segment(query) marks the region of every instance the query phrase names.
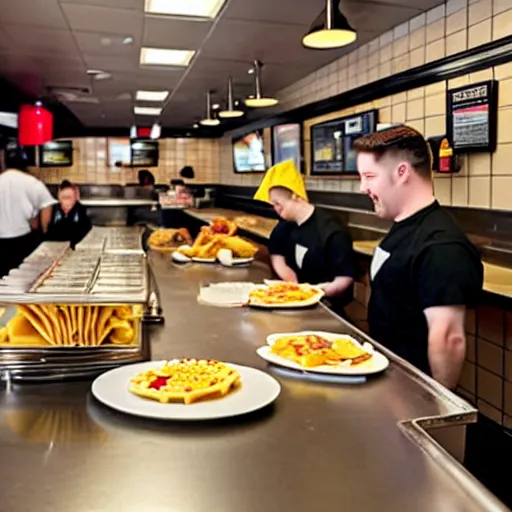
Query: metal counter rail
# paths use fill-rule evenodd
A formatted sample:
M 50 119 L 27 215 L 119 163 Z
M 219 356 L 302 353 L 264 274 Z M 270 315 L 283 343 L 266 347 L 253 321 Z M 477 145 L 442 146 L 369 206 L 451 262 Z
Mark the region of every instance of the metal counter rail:
M 152 330 L 151 347 L 153 360 L 181 357 L 213 358 L 267 370 L 281 382 L 282 392 L 273 406 L 245 417 L 206 423 L 168 423 L 134 418 L 111 410 L 91 399 L 89 382 L 14 387 L 0 392 L 0 456 L 4 471 L 0 480 L 1 510 L 36 510 L 40 512 L 97 511 L 261 512 L 362 511 L 444 512 L 503 511 L 507 510 L 428 435 L 475 420 L 475 411 L 471 406 L 392 355 L 389 371 L 362 384 L 337 384 L 269 365 L 255 354 L 270 333 L 314 329 L 365 336 L 321 307 L 299 311 L 268 311 L 245 308 L 213 308 L 197 304 L 199 284 L 218 281 L 260 281 L 269 275 L 269 268 L 259 262 L 243 270 L 195 264 L 176 266 L 161 254 L 151 257 L 166 316 L 166 326 Z M 438 427 L 427 434 L 425 427 Z
M 89 198 L 91 199 L 82 199 L 81 202 L 84 206 L 89 207 L 124 207 L 147 206 L 158 206 L 158 201 L 147 199 L 101 199 Z

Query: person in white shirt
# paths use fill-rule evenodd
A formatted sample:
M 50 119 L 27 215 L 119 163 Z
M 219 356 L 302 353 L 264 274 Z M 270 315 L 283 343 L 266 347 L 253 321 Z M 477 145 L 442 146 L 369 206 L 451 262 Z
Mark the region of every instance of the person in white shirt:
M 52 206 L 56 201 L 43 183 L 39 180 L 27 173 L 27 157 L 23 149 L 16 140 L 12 139 L 7 144 L 4 151 L 5 170 L 0 173 L 0 277 L 8 274 L 11 269 L 17 268 L 28 255 L 36 248 L 39 243 L 38 229 L 45 233 L 51 220 Z

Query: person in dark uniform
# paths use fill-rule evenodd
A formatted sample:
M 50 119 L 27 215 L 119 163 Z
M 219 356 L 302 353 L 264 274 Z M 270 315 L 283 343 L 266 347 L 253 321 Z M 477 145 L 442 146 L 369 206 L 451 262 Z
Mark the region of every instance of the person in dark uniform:
M 28 158 L 23 148 L 15 138 L 6 142 L 4 150 L 4 161 L 6 168 L 0 174 L 0 277 L 8 274 L 11 269 L 17 268 L 30 253 L 39 245 L 42 233 L 46 232 L 51 216 L 52 206 L 56 201 L 42 182 L 28 173 Z
M 428 144 L 420 133 L 408 126 L 398 126 L 357 139 L 354 144 L 357 155 L 358 171 L 361 177 L 361 191 L 368 194 L 373 202 L 377 216 L 394 221 L 392 227 L 375 251 L 370 270 L 371 290 L 368 313 L 370 333 L 375 339 L 447 387 L 454 389 L 459 380 L 466 352 L 465 325 L 466 309 L 477 305 L 483 284 L 483 268 L 480 255 L 451 217 L 438 203 L 433 194 L 432 171 L 432 155 Z
M 53 206 L 51 221 L 46 235 L 46 239 L 52 241 L 70 241 L 72 248 L 85 237 L 92 227 L 92 223 L 87 214 L 87 210 L 79 201 L 76 187 L 66 179 L 60 184 L 58 196 L 59 202 Z
M 317 208 L 308 202 L 302 179 L 292 160 L 277 165 L 268 171 L 273 175 L 268 191 L 268 200 L 281 219 L 271 234 L 268 246 L 274 271 L 283 281 L 315 284 L 322 288 L 326 295 L 328 304 L 339 316 L 345 316 L 344 308 L 353 300 L 353 284 L 356 273 L 356 267 L 351 238 L 337 218 Z M 259 195 L 263 194 L 260 187 Z

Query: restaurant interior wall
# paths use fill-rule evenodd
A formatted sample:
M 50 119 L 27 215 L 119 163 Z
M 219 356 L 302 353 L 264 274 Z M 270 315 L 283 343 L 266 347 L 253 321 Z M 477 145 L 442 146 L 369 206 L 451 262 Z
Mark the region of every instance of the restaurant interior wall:
M 282 112 L 333 96 L 393 75 L 464 51 L 512 34 L 512 0 L 450 0 L 445 3 L 397 27 L 281 91 L 278 95 Z M 375 108 L 379 110 L 379 121 L 383 123 L 406 123 L 416 128 L 426 136 L 444 135 L 446 131 L 446 93 L 448 89 L 495 78 L 499 83 L 498 145 L 495 153 L 461 155 L 462 168 L 458 174 L 448 175 L 436 174 L 435 193 L 442 204 L 454 206 L 508 210 L 512 209 L 509 198 L 512 187 L 512 168 L 509 164 L 512 159 L 512 62 L 498 66 L 387 97 L 305 121 L 304 132 L 304 155 L 308 190 L 359 193 L 359 180 L 353 176 L 330 178 L 309 176 L 310 164 L 310 127 L 319 122 L 369 110 Z M 225 184 L 255 186 L 262 178 L 256 174 L 241 175 L 233 173 L 230 139 L 226 137 L 222 140 L 221 155 L 221 182 Z
M 137 182 L 138 168 L 121 167 L 109 166 L 109 139 L 96 137 L 72 139 L 74 148 L 73 159 L 73 166 L 65 167 L 32 168 L 31 173 L 50 184 L 60 183 L 64 178 L 80 184 L 110 184 L 123 185 Z M 154 174 L 157 183 L 168 184 L 171 179 L 179 177 L 179 172 L 184 166 L 189 165 L 195 169 L 195 183 L 218 183 L 220 179 L 220 162 L 219 155 L 220 141 L 216 139 L 167 138 L 159 140 L 159 163 L 158 167 L 148 169 Z

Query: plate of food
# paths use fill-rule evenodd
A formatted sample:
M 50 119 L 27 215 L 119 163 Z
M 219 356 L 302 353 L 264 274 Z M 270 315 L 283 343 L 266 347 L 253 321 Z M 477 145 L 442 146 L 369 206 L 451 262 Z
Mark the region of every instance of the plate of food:
M 292 369 L 317 373 L 345 375 L 368 375 L 383 372 L 389 365 L 389 360 L 382 354 L 374 350 L 373 346 L 367 342 L 362 344 L 349 335 L 318 331 L 304 331 L 293 333 L 279 333 L 268 336 L 267 345 L 260 347 L 257 351 L 258 355 L 268 362 Z
M 195 359 L 176 359 L 169 361 L 154 361 L 119 367 L 101 375 L 93 382 L 92 392 L 96 399 L 108 406 L 124 413 L 142 417 L 166 420 L 209 420 L 232 417 L 249 413 L 271 404 L 280 394 L 281 387 L 273 377 L 257 369 L 219 361 Z
M 299 284 L 283 282 L 274 282 L 262 285 L 252 290 L 249 295 L 248 306 L 264 308 L 296 308 L 312 306 L 320 302 L 324 294 L 323 290 L 317 287 L 307 284 Z
M 186 228 L 181 228 L 179 229 L 157 229 L 151 233 L 148 239 L 148 244 L 151 249 L 158 252 L 172 252 L 176 250 L 176 248 L 185 244 L 192 244 L 192 238 L 189 232 Z

